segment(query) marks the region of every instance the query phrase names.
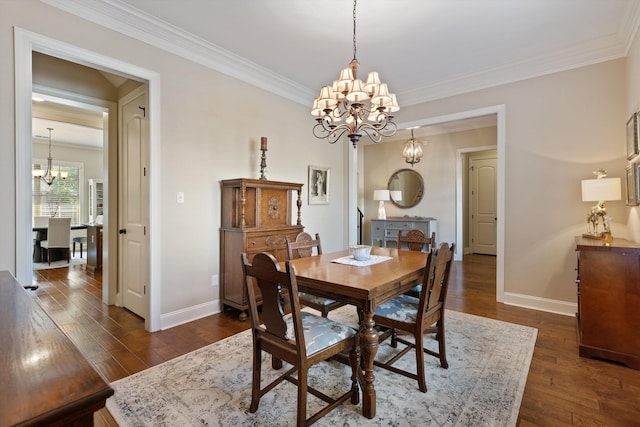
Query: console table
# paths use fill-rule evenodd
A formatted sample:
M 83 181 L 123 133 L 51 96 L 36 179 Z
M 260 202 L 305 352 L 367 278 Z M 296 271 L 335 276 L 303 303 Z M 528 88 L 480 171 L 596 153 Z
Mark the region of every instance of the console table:
M 2 371 L 0 378 L 0 426 L 92 426 L 94 413 L 105 406 L 105 402 L 114 392 L 66 335 L 57 326 L 40 305 L 23 288 L 8 271 L 0 271 L 0 338 L 3 348 L 0 352 L 0 364 Z
M 640 325 L 640 246 L 625 239 L 615 238 L 610 247 L 604 246 L 602 240 L 595 240 L 576 237 L 577 265 L 577 297 L 578 301 L 577 326 L 579 349 L 580 356 L 589 358 L 596 357 L 620 362 L 634 369 L 640 369 L 640 339 L 638 339 L 638 325 Z
M 375 219 L 371 220 L 371 246 L 377 241 L 381 242 L 380 246 L 387 247 L 387 241 L 393 241 L 397 243 L 398 234 L 399 230 L 406 231 L 413 229 L 419 229 L 423 231 L 428 238 L 432 232 L 436 232 L 436 240 L 438 239 L 437 232 L 437 219 L 429 217 L 390 217 L 385 220 Z

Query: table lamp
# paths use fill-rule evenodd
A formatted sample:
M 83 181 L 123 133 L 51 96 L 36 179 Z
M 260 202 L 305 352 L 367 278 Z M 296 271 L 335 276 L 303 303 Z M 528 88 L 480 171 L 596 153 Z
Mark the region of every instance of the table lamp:
M 605 178 L 607 174 L 606 170 L 601 169 L 594 172 L 597 175 L 597 179 L 582 180 L 582 202 L 597 202 L 597 204 L 590 208 L 587 217 L 587 232 L 582 237 L 594 239 L 611 239 L 611 232 L 609 224 L 611 218 L 607 215 L 606 204 L 607 201 L 621 200 L 621 182 L 620 178 Z M 598 232 L 598 223 L 601 219 L 603 226 L 603 232 Z
M 378 215 L 378 219 L 386 219 L 386 213 L 385 209 L 384 202 L 390 200 L 390 190 L 374 190 L 373 200 L 379 201 Z

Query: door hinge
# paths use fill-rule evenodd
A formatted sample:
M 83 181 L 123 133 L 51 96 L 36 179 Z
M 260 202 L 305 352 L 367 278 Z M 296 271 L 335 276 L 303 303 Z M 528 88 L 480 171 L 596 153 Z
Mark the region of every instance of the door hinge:
M 143 229 L 143 235 L 147 236 L 146 235 L 146 226 L 144 226 Z
M 143 294 L 147 295 L 146 294 L 146 285 L 144 285 L 143 288 Z
M 146 167 L 143 167 L 143 176 L 147 177 L 146 176 Z
M 143 114 L 143 117 L 147 118 L 146 117 L 146 107 L 139 106 L 138 108 L 142 110 Z

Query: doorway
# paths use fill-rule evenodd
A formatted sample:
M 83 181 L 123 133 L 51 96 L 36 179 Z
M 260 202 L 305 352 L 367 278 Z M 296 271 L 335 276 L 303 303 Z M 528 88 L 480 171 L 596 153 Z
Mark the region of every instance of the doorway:
M 505 179 L 506 109 L 506 105 L 496 105 L 483 108 L 408 122 L 398 124 L 398 128 L 422 127 L 491 115 L 496 116 L 496 146 L 475 147 L 474 149 L 462 149 L 457 151 L 456 178 L 456 200 L 455 204 L 456 216 L 456 251 L 454 255 L 454 260 L 458 261 L 462 260 L 464 246 L 463 241 L 464 231 L 463 233 L 464 222 L 463 209 L 465 205 L 463 201 L 463 153 L 470 151 L 496 149 L 497 159 L 496 209 L 497 213 L 496 228 L 496 300 L 504 303 L 504 238 L 505 220 L 504 216 L 505 208 Z
M 16 202 L 16 273 L 18 281 L 24 285 L 30 284 L 32 275 L 31 256 L 32 241 L 31 216 L 31 163 L 32 159 L 31 132 L 31 95 L 33 87 L 32 68 L 32 52 L 40 52 L 88 67 L 109 72 L 139 81 L 147 81 L 150 101 L 148 106 L 150 167 L 149 180 L 158 183 L 151 191 L 160 194 L 160 180 L 159 172 L 161 168 L 159 144 L 159 74 L 34 33 L 18 28 L 14 28 L 16 95 L 16 187 L 18 196 Z M 150 279 L 148 288 L 149 314 L 145 320 L 145 328 L 149 331 L 160 330 L 160 268 L 152 259 L 161 259 L 160 246 L 156 245 L 150 249 L 149 262 Z M 117 275 L 117 262 L 107 256 L 103 261 L 108 270 L 103 270 L 103 278 L 108 285 L 103 287 L 103 302 L 110 304 L 117 304 L 120 297 L 113 284 Z M 117 218 L 117 210 L 106 214 L 104 226 L 106 234 L 104 238 L 105 253 L 115 252 L 118 245 L 117 227 L 108 227 L 108 218 Z M 150 206 L 149 234 L 160 240 L 160 197 L 151 197 Z M 117 175 L 117 162 L 108 162 L 109 157 L 117 159 L 117 144 L 110 144 L 109 149 L 105 151 L 105 160 L 106 182 L 112 179 L 114 183 Z M 117 129 L 111 125 L 109 131 L 114 138 L 117 134 Z M 118 204 L 114 202 L 109 209 L 116 209 Z M 117 111 L 113 111 L 113 117 L 117 117 Z M 117 192 L 112 191 L 110 198 Z

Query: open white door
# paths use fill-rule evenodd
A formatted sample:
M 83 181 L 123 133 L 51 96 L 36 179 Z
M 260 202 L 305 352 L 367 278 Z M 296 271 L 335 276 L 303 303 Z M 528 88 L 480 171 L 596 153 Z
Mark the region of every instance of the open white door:
M 149 287 L 149 238 L 148 234 L 149 214 L 149 192 L 148 175 L 149 153 L 149 126 L 147 118 L 147 91 L 143 87 L 131 93 L 120 101 L 120 127 L 119 166 L 119 218 L 118 222 L 119 236 L 119 259 L 118 274 L 123 306 L 147 320 L 149 307 L 148 291 Z

